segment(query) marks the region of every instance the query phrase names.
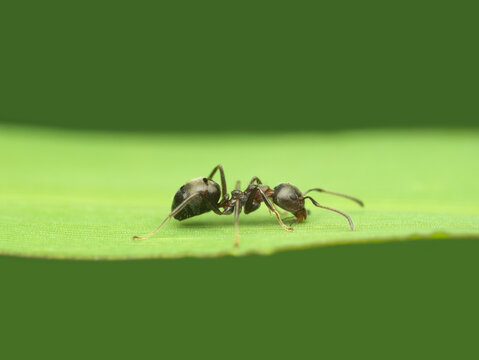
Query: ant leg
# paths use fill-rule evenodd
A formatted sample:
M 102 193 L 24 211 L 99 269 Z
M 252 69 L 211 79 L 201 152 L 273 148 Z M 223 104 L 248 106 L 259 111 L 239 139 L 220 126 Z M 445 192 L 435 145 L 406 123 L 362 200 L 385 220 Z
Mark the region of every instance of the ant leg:
M 236 200 L 234 217 L 235 225 L 235 247 L 239 247 L 239 217 L 241 208 L 240 204 L 240 200 Z
M 286 222 L 288 222 L 290 227 L 291 227 L 296 224 L 300 224 L 299 223 L 298 219 L 294 216 L 290 216 L 283 219 Z M 281 215 L 281 212 L 280 213 Z
M 209 208 L 218 215 L 227 215 L 226 210 L 222 211 L 218 208 L 218 206 L 211 202 L 208 197 L 204 194 L 199 194 L 202 196 L 206 203 Z
M 212 171 L 208 177 L 209 180 L 210 178 L 210 181 L 218 169 L 220 172 L 221 181 L 222 195 L 222 199 L 224 200 L 227 196 L 227 190 L 225 177 L 224 170 L 222 166 L 223 165 L 217 165 Z
M 221 211 L 216 205 L 211 202 L 205 194 L 201 193 L 196 193 L 191 195 L 186 199 L 171 212 L 154 231 L 151 232 L 146 235 L 140 237 L 135 235 L 131 240 L 140 240 L 145 239 L 153 235 L 160 230 L 160 229 L 170 218 L 174 216 L 182 210 L 190 201 L 199 196 L 203 197 L 203 198 L 210 209 L 219 215 L 225 215 L 227 210 Z
M 258 188 L 254 188 L 251 193 L 249 193 L 248 197 L 244 206 L 245 212 L 245 214 L 248 214 L 258 209 L 260 205 L 260 203 L 255 203 L 256 192 L 258 191 Z M 276 204 L 272 203 L 272 205 L 281 216 L 285 216 L 290 215 L 286 212 L 282 212 L 284 211 L 279 210 Z M 270 214 L 273 214 L 273 212 L 268 206 L 268 210 Z
M 313 204 L 318 207 L 332 211 L 338 213 L 343 216 L 348 220 L 350 227 L 353 232 L 354 229 L 354 225 L 352 220 L 349 215 L 339 210 L 325 206 L 321 205 L 315 201 L 312 197 L 308 196 L 307 196 L 303 198 L 306 199 L 310 199 Z
M 312 191 L 316 191 L 334 195 L 346 198 L 351 200 L 355 202 L 361 206 L 362 207 L 364 207 L 364 203 L 360 200 L 356 198 L 345 194 L 329 191 L 319 188 L 314 188 L 307 190 L 304 194 L 305 196 L 308 192 Z
M 156 229 L 146 235 L 142 236 L 135 236 L 131 239 L 134 240 L 140 240 L 145 239 L 153 235 L 160 230 L 160 229 L 170 218 L 174 216 L 178 213 L 191 201 L 195 198 L 201 195 L 200 193 L 194 193 L 187 198 L 170 213 L 161 223 Z
M 272 203 L 272 204 L 281 216 L 284 217 L 288 215 L 288 213 L 280 210 L 276 205 L 277 204 Z M 271 216 L 272 212 L 268 207 L 268 210 Z M 296 222 L 294 222 L 289 225 L 292 225 Z
M 272 204 L 265 194 L 261 189 L 257 187 L 255 190 L 255 191 L 259 191 L 261 196 L 262 196 L 264 202 L 269 209 L 270 210 L 275 214 L 277 219 L 279 223 L 285 230 L 289 231 L 293 231 L 293 228 L 286 226 L 282 221 L 278 212 Z
M 258 177 L 254 176 L 250 181 L 248 185 L 252 185 L 255 181 L 259 186 L 259 184 L 263 184 L 262 183 Z
M 241 182 L 238 180 L 236 183 L 235 189 L 237 190 L 241 190 Z

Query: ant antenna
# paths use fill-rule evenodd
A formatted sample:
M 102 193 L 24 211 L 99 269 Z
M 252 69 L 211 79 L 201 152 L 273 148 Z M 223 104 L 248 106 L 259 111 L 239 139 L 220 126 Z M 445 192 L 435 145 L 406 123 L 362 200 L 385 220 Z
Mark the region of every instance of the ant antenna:
M 319 188 L 314 188 L 307 190 L 304 194 L 305 196 L 308 192 L 315 191 L 316 191 L 334 195 L 346 198 L 351 200 L 355 202 L 361 206 L 362 207 L 364 207 L 364 203 L 360 200 L 356 198 L 345 194 L 329 191 Z
M 339 210 L 325 206 L 321 205 L 315 201 L 312 197 L 308 196 L 307 196 L 303 198 L 305 199 L 309 199 L 315 206 L 332 211 L 338 213 L 343 216 L 348 220 L 350 227 L 353 232 L 354 229 L 354 224 L 350 216 L 343 212 Z

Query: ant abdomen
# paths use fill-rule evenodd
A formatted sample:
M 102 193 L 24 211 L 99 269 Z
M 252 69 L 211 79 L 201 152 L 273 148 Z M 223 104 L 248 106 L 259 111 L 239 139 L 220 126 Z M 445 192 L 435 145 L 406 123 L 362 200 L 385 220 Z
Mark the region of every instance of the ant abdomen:
M 203 194 L 203 196 L 198 196 L 194 198 L 179 212 L 173 217 L 179 221 L 211 211 L 211 208 L 206 201 L 204 196 L 212 203 L 217 204 L 220 198 L 221 193 L 220 186 L 215 181 L 205 178 L 196 178 L 189 181 L 180 188 L 175 194 L 171 208 L 173 210 L 189 197 L 194 194 Z

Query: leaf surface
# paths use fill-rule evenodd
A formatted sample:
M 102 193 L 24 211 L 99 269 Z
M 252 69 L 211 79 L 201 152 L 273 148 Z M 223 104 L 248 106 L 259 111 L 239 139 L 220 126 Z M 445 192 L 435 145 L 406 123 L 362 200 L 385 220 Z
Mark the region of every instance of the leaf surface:
M 474 236 L 479 235 L 479 133 L 475 131 L 415 130 L 372 130 L 321 134 L 317 133 L 260 135 L 236 134 L 166 134 L 162 135 L 74 132 L 2 126 L 0 130 L 0 253 L 25 256 L 88 259 L 117 259 L 163 257 L 238 255 L 250 253 L 269 254 L 282 249 L 371 241 L 402 240 L 417 236 L 424 238 Z M 169 212 L 173 196 L 180 186 L 192 178 L 208 175 L 214 166 L 220 163 L 224 166 L 230 192 L 238 179 L 245 185 L 254 175 L 272 187 L 282 182 L 291 182 L 304 191 L 315 186 L 349 194 L 364 200 L 365 209 L 345 199 L 318 193 L 311 194 L 321 204 L 340 209 L 350 214 L 357 228 L 351 232 L 345 219 L 337 214 L 308 205 L 310 216 L 291 233 L 283 230 L 264 205 L 254 213 L 240 216 L 240 249 L 234 249 L 233 216 L 220 216 L 210 213 L 180 222 L 171 219 L 156 236 L 137 242 L 131 241 L 132 235 L 142 235 L 154 229 Z

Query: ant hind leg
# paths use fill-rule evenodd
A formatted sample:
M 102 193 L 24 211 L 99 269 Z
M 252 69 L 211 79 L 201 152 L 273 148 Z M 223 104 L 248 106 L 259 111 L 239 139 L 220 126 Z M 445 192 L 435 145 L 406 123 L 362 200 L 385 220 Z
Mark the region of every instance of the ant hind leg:
M 194 193 L 187 198 L 170 213 L 161 223 L 156 229 L 149 233 L 143 236 L 134 236 L 131 240 L 142 240 L 150 237 L 159 231 L 164 224 L 172 217 L 173 217 L 185 208 L 191 201 L 197 197 L 202 196 L 205 201 L 208 207 L 218 215 L 225 215 L 227 211 L 221 211 L 216 205 L 211 202 L 205 194 L 199 193 Z
M 179 205 L 172 211 L 170 213 L 160 224 L 156 229 L 149 233 L 143 236 L 133 236 L 132 240 L 142 240 L 147 238 L 153 235 L 159 231 L 160 229 L 169 219 L 177 214 L 186 207 L 186 205 L 190 202 L 195 198 L 201 195 L 200 193 L 196 193 L 191 195 L 187 198 Z
M 221 181 L 222 197 L 223 201 L 227 196 L 227 189 L 225 175 L 222 165 L 217 165 L 212 171 L 208 177 L 209 180 L 210 178 L 210 181 L 218 169 L 220 172 Z

